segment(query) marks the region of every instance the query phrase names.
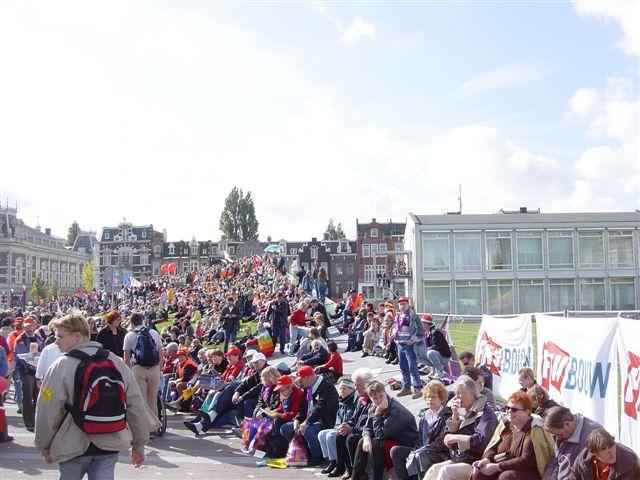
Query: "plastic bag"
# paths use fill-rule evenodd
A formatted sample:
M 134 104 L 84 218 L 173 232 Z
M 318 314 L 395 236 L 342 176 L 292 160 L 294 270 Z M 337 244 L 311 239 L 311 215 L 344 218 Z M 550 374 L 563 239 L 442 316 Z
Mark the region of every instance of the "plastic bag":
M 308 454 L 306 445 L 304 439 L 299 435 L 295 435 L 290 444 L 289 445 L 285 459 L 285 465 L 290 466 L 297 466 L 295 467 L 307 466 L 309 456 Z
M 263 353 L 266 357 L 270 357 L 274 352 L 275 350 L 273 341 L 267 329 L 262 329 L 257 336 L 258 344 L 258 348 L 259 352 Z
M 273 431 L 274 427 L 273 421 L 264 419 L 256 421 L 258 422 L 255 434 L 253 437 L 249 446 L 249 450 L 254 452 L 257 451 L 267 452 L 267 443 Z
M 244 453 L 251 453 L 250 447 L 251 441 L 256 432 L 257 426 L 257 421 L 249 417 L 245 417 L 242 422 L 242 430 L 241 451 Z

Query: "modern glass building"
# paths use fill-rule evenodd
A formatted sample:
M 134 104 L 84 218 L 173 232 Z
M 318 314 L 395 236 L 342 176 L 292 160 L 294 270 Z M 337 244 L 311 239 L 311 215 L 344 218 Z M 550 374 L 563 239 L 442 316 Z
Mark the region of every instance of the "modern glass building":
M 635 310 L 640 303 L 639 250 L 640 212 L 586 213 L 541 213 L 523 208 L 516 212 L 470 215 L 453 214 L 441 215 L 410 215 L 405 231 L 405 249 L 412 251 L 412 290 L 417 310 L 423 312 L 465 314 L 505 314 L 568 310 Z

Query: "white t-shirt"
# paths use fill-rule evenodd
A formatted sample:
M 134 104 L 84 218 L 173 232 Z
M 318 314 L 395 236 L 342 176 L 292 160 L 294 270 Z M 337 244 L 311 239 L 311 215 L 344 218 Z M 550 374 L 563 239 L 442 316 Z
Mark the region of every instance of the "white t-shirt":
M 138 333 L 143 326 L 137 326 L 134 330 L 129 332 L 125 335 L 124 342 L 124 352 L 130 352 L 131 356 L 131 360 L 132 364 L 136 364 L 136 361 L 134 353 L 136 348 L 137 343 Z M 147 327 L 149 331 L 151 338 L 155 341 L 158 351 L 161 356 L 162 353 L 162 343 L 160 335 L 156 330 Z
M 42 350 L 36 371 L 35 375 L 36 379 L 42 380 L 50 366 L 59 358 L 62 356 L 58 346 L 54 343 L 48 345 Z

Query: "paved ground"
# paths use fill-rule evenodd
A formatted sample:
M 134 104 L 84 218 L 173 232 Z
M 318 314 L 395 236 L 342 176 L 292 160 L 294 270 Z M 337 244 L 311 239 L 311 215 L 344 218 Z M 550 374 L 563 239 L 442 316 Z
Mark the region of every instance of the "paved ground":
M 285 479 L 290 478 L 325 478 L 318 468 L 290 469 L 282 470 L 256 466 L 258 459 L 240 453 L 240 440 L 229 430 L 218 429 L 219 434 L 213 434 L 197 439 L 181 424 L 186 417 L 182 414 L 170 414 L 167 434 L 163 437 L 152 440 L 148 446 L 146 466 L 135 470 L 131 465 L 127 455 L 121 455 L 116 470 L 116 479 L 152 479 L 164 476 L 171 478 L 219 478 L 238 479 L 271 478 Z M 6 406 L 8 417 L 10 434 L 15 438 L 14 442 L 0 444 L 0 480 L 34 477 L 49 479 L 58 478 L 57 466 L 45 464 L 33 445 L 34 434 L 27 432 L 24 428 L 21 417 L 17 415 L 15 405 L 9 402 Z M 373 369 L 377 379 L 381 380 L 393 376 L 400 379 L 398 366 L 388 365 L 380 358 L 361 358 L 360 352 L 343 354 L 345 373 L 349 373 L 361 366 Z M 401 401 L 416 413 L 423 402 L 405 397 Z M 268 361 L 273 365 L 281 360 L 277 355 Z M 336 338 L 342 351 L 344 347 L 344 338 Z

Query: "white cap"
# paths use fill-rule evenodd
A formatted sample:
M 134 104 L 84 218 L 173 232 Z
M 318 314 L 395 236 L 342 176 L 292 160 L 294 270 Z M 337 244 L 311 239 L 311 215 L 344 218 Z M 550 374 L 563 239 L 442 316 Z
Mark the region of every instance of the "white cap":
M 264 354 L 260 352 L 255 352 L 257 353 L 254 353 L 250 360 L 250 362 L 255 362 L 261 360 L 266 360 L 266 356 Z

